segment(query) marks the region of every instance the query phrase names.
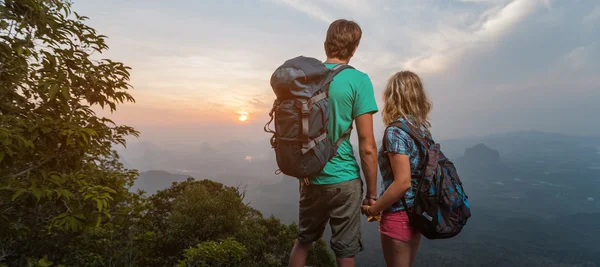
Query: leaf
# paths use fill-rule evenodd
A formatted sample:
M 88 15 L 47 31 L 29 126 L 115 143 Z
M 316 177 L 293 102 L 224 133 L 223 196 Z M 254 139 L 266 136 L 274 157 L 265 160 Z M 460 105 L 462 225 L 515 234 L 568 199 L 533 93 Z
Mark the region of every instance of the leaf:
M 94 129 L 90 128 L 81 128 L 80 130 L 86 133 L 91 136 L 97 135 L 97 133 Z
M 111 188 L 105 187 L 105 190 L 110 193 L 115 194 L 116 194 L 116 190 L 115 190 Z
M 69 87 L 65 86 L 63 88 L 62 86 L 61 92 L 63 96 L 67 99 L 68 99 L 70 95 L 69 96 L 70 90 L 69 92 Z
M 51 174 L 49 178 L 50 181 L 58 186 L 61 186 L 64 182 L 60 175 L 55 174 Z
M 56 218 L 55 216 L 55 220 L 62 219 L 69 215 L 68 213 L 63 213 L 59 214 Z
M 39 188 L 35 187 L 36 188 L 30 188 L 30 189 L 34 195 L 37 199 L 38 201 L 45 195 L 43 190 Z
M 52 265 L 52 262 L 47 259 L 47 256 L 44 256 L 44 258 L 40 259 L 37 264 L 38 266 L 43 267 L 48 267 Z
M 71 198 L 73 194 L 69 191 L 64 189 L 60 189 L 58 192 L 63 196 L 64 196 L 66 200 L 72 199 Z
M 96 204 L 98 211 L 101 211 L 102 209 L 102 205 L 103 207 L 101 200 L 99 199 L 95 199 L 96 203 Z
M 22 188 L 19 189 L 13 194 L 12 201 L 14 201 L 19 197 L 24 194 L 27 190 Z
M 32 149 L 36 147 L 35 146 L 32 140 L 28 140 L 24 143 L 29 147 L 32 148 Z
M 79 131 L 79 134 L 81 138 L 85 143 L 89 145 L 89 138 L 85 131 Z
M 54 85 L 51 85 L 49 92 L 49 100 L 55 99 L 54 98 L 59 89 L 59 87 L 58 86 L 53 84 Z M 45 133 L 48 133 L 44 130 L 48 128 L 44 128 L 41 130 Z

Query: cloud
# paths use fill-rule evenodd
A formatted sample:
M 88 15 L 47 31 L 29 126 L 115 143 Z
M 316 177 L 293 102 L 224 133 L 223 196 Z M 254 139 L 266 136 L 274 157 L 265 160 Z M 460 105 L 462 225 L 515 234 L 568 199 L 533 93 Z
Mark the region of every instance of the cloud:
M 478 4 L 484 3 L 488 4 L 492 3 L 496 4 L 498 3 L 507 2 L 503 0 L 459 0 L 459 2 L 470 3 L 480 3 Z
M 505 34 L 509 30 L 520 22 L 526 17 L 531 14 L 540 1 L 536 0 L 516 0 L 503 7 L 497 14 L 491 15 L 488 19 L 475 34 L 481 38 L 488 38 L 492 39 L 500 37 Z
M 365 0 L 354 0 L 350 1 L 346 0 L 272 0 L 274 3 L 287 5 L 297 11 L 308 15 L 325 23 L 330 23 L 339 18 L 344 18 L 351 19 L 356 17 L 361 18 L 373 17 L 379 15 L 376 11 L 380 0 L 373 0 L 369 1 Z
M 586 65 L 586 48 L 584 47 L 578 47 L 573 50 L 567 54 L 565 58 L 566 64 L 570 69 L 579 69 Z
M 588 23 L 592 23 L 598 20 L 600 20 L 600 5 L 598 5 L 593 8 L 591 12 L 584 17 L 582 18 L 583 22 Z
M 504 36 L 525 18 L 532 13 L 540 1 L 534 0 L 516 0 L 501 8 L 494 6 L 481 14 L 482 21 L 475 23 L 475 29 L 470 31 L 441 25 L 437 31 L 422 38 L 433 45 L 427 54 L 418 56 L 410 59 L 405 62 L 403 68 L 410 69 L 422 73 L 438 73 L 446 70 L 450 65 L 466 56 L 465 54 L 476 47 L 489 46 L 493 47 L 499 38 Z
M 306 0 L 283 0 L 279 1 L 273 1 L 276 3 L 282 2 L 283 3 L 298 11 L 306 14 L 312 17 L 320 20 L 327 23 L 334 21 L 334 17 L 330 14 L 322 9 L 317 5 L 313 4 L 313 3 Z
M 330 8 L 339 9 L 351 13 L 348 15 L 352 16 L 357 15 L 362 16 L 371 15 L 375 10 L 379 2 L 372 0 L 371 1 L 365 0 L 324 0 L 329 6 Z

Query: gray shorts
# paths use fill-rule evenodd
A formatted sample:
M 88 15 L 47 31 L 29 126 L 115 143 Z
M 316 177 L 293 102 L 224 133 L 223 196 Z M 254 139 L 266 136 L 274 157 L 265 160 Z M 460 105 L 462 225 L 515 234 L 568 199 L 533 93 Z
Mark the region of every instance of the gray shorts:
M 363 186 L 361 178 L 351 180 L 337 184 L 325 185 L 306 185 L 301 179 L 300 186 L 299 217 L 299 229 L 297 237 L 298 241 L 305 243 L 314 242 L 321 238 L 328 221 L 332 231 L 332 236 L 330 241 L 330 245 L 337 258 L 344 258 L 356 256 L 363 248 L 360 229 L 361 221 L 360 207 L 362 202 Z

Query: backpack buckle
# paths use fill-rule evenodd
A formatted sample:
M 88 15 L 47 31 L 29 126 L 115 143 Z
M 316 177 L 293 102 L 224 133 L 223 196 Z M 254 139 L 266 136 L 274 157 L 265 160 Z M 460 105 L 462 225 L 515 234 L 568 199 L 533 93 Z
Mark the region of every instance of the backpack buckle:
M 302 102 L 302 114 L 304 115 L 308 115 L 310 113 L 309 102 Z

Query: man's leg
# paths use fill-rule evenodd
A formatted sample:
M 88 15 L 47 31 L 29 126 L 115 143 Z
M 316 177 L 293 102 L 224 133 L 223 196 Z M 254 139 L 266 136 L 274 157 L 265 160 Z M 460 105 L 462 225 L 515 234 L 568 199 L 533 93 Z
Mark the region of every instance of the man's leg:
M 322 196 L 320 191 L 322 187 L 318 185 L 307 185 L 301 182 L 300 187 L 299 216 L 298 234 L 297 239 L 291 252 L 288 267 L 304 267 L 305 265 L 309 250 L 313 242 L 319 239 L 322 235 L 327 223 L 328 219 L 326 199 Z
M 287 266 L 294 267 L 304 267 L 306 263 L 306 261 L 310 247 L 312 246 L 312 242 L 308 243 L 303 243 L 298 240 L 297 239 L 292 249 L 289 261 L 289 265 Z
M 352 257 L 342 258 L 336 258 L 337 266 L 342 267 L 354 267 L 355 265 L 355 258 L 353 255 Z
M 362 180 L 360 178 L 338 184 L 328 192 L 330 212 L 330 225 L 332 230 L 331 247 L 336 256 L 338 266 L 342 267 L 351 266 L 355 266 L 355 257 L 363 249 L 360 228 L 360 222 L 361 218 L 360 207 L 362 199 Z

